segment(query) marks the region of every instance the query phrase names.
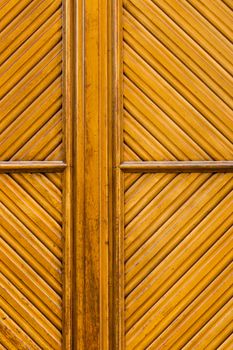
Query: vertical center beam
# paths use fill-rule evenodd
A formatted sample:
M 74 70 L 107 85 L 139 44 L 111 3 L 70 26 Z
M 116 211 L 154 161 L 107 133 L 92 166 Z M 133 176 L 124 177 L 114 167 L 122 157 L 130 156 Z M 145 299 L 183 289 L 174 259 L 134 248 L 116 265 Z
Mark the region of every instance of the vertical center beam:
M 75 222 L 75 253 L 76 261 L 75 324 L 77 337 L 74 342 L 74 349 L 98 349 L 105 350 L 109 348 L 108 341 L 108 254 L 109 216 L 109 186 L 110 162 L 108 142 L 110 126 L 109 99 L 108 68 L 108 44 L 109 2 L 105 0 L 79 0 L 76 4 L 76 77 L 77 81 L 75 99 L 76 97 L 75 166 L 75 177 L 76 209 L 74 214 Z

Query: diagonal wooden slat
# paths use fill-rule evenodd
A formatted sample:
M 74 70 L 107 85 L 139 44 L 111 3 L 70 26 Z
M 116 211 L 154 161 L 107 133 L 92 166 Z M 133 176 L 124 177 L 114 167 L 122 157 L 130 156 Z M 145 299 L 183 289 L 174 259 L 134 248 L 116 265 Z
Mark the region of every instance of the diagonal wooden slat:
M 150 238 L 156 228 L 159 228 L 180 206 L 183 203 L 189 198 L 190 194 L 189 186 L 196 188 L 201 184 L 201 180 L 197 174 L 191 174 L 187 178 L 186 174 L 182 174 L 177 176 L 164 187 L 162 191 L 157 194 L 149 203 L 125 228 L 125 256 L 127 260 L 145 241 Z
M 145 129 L 149 131 L 152 135 L 156 135 L 156 138 L 173 154 L 176 159 L 186 159 L 188 160 L 191 155 L 194 159 L 198 159 L 198 154 L 192 145 L 192 140 L 189 139 L 182 129 L 177 126 L 163 111 L 137 88 L 129 79 L 125 78 L 125 91 L 124 106 L 127 111 L 137 120 L 144 125 Z M 168 132 L 167 135 L 164 131 L 166 126 L 167 128 Z M 183 142 L 185 142 L 186 148 L 184 150 L 183 146 Z M 156 115 L 156 123 L 154 122 Z M 131 157 L 130 160 L 135 159 Z
M 220 155 L 209 142 L 209 141 L 204 138 L 202 134 L 199 134 L 197 127 L 195 129 L 195 123 L 197 123 L 198 119 L 192 119 L 195 121 L 193 126 L 188 116 L 191 114 L 195 113 L 191 106 L 188 108 L 191 109 L 186 111 L 183 105 L 178 103 L 178 96 L 173 96 L 167 83 L 162 80 L 151 79 L 151 73 L 153 77 L 155 72 L 138 57 L 137 58 L 130 48 L 127 57 L 128 63 L 125 67 L 125 73 L 128 78 L 135 83 L 136 86 L 148 97 L 163 110 L 167 113 L 170 118 L 174 120 L 175 123 L 187 133 L 190 133 L 189 140 L 196 152 L 201 155 L 202 159 L 207 160 L 212 159 L 208 153 L 213 154 L 213 156 L 220 157 Z M 167 101 L 171 101 L 175 104 L 175 108 L 169 103 L 168 105 Z M 142 72 L 140 76 L 134 73 L 138 70 Z M 160 96 L 162 90 L 163 97 Z M 203 151 L 206 147 L 207 151 Z M 130 65 L 132 69 L 127 66 Z
M 153 160 L 154 159 L 162 160 L 171 159 L 175 160 L 175 157 L 161 144 L 134 118 L 125 110 L 124 117 L 124 129 L 127 134 L 133 139 L 133 143 L 129 141 L 129 146 L 130 144 L 132 149 L 143 159 Z M 125 141 L 130 139 L 125 136 Z M 155 145 L 152 149 L 151 144 Z M 140 142 L 136 141 L 140 139 Z
M 196 42 L 201 46 L 217 61 L 228 71 L 232 74 L 232 63 L 230 58 L 232 53 L 231 43 L 225 39 L 221 32 L 217 30 L 206 20 L 201 16 L 199 12 L 194 9 L 187 1 L 183 0 L 163 0 L 161 3 L 157 0 L 153 0 L 154 4 L 163 9 L 163 11 L 169 15 L 177 24 L 185 30 L 190 37 L 193 37 Z
M 15 18 L 30 4 L 31 0 L 8 0 L 10 1 L 6 1 L 1 8 L 1 15 L 0 30 L 2 31 L 7 25 L 11 23 L 11 21 Z
M 129 349 L 133 349 L 136 345 L 140 345 L 142 348 L 150 345 L 153 340 L 203 291 L 209 284 L 214 279 L 228 266 L 232 259 L 232 230 L 231 230 L 224 234 L 211 249 L 199 260 L 191 268 L 171 289 L 145 314 L 140 319 L 128 332 L 126 336 L 127 345 Z M 143 326 L 143 333 L 141 330 Z
M 22 273 L 19 269 L 17 265 L 20 261 L 20 260 L 16 258 L 15 261 L 9 259 L 9 257 L 3 253 L 4 259 L 5 261 L 2 267 L 2 273 L 19 289 L 38 310 L 45 315 L 54 326 L 60 330 L 61 330 L 61 310 L 60 306 L 61 300 L 55 296 L 55 299 L 58 299 L 59 303 L 60 304 L 56 304 L 53 300 L 55 294 L 51 289 L 47 288 L 47 291 L 39 287 L 43 284 L 42 280 L 37 278 L 37 287 L 30 275 L 29 268 L 23 264 L 24 270 L 27 273 Z M 6 265 L 9 261 L 11 265 L 11 269 Z M 8 252 L 12 253 L 12 249 Z M 27 286 L 31 286 L 32 290 Z M 22 282 L 23 279 L 26 282 Z M 24 284 L 28 282 L 30 284 Z M 15 272 L 18 276 L 16 277 Z M 49 290 L 48 295 L 46 294 Z M 14 259 L 14 254 L 12 254 Z M 37 294 L 33 294 L 36 292 Z M 50 297 L 47 296 L 50 295 Z
M 62 11 L 58 10 L 43 25 L 2 65 L 0 69 L 1 83 L 1 97 L 8 93 L 11 88 L 27 73 L 32 69 L 34 65 L 40 61 L 47 52 L 61 40 L 61 12 Z
M 165 187 L 175 176 L 174 174 L 169 174 L 168 176 L 164 176 L 164 174 L 161 174 L 153 178 L 152 180 L 150 175 L 145 175 L 138 181 L 132 185 L 125 195 L 125 200 L 127 204 L 125 206 L 125 225 L 128 225 L 130 221 L 131 221 L 151 202 L 153 198 L 161 192 Z M 135 187 L 137 192 L 135 193 Z
M 7 302 L 7 300 L 1 297 L 0 301 L 3 306 L 2 308 L 7 315 L 9 315 L 22 330 L 22 332 L 25 332 L 29 338 L 30 337 L 39 347 L 40 348 L 49 349 L 49 346 L 51 349 L 51 345 L 38 333 L 39 328 L 36 329 L 32 327 L 32 326 L 28 320 L 24 318 L 21 314 L 17 312 L 15 308 Z M 8 341 L 8 345 L 10 343 L 9 339 L 5 339 Z
M 47 20 L 51 14 L 57 10 L 61 4 L 61 0 L 51 1 L 52 0 L 46 1 L 40 0 L 42 1 L 33 2 L 13 21 L 11 23 L 1 34 L 0 39 L 2 43 L 1 48 L 1 58 L 0 62 L 1 64 L 11 55 Z M 17 27 L 17 40 L 15 40 L 16 32 Z
M 2 222 L 1 257 L 2 261 L 1 272 L 1 292 L 3 313 L 8 321 L 2 320 L 1 328 L 4 332 L 6 346 L 18 348 L 19 337 L 22 337 L 22 348 L 61 349 L 62 311 L 62 296 L 63 292 L 62 273 L 62 224 L 61 220 L 62 204 L 62 193 L 45 174 L 14 174 L 8 175 L 0 174 L 1 191 L 1 212 Z M 57 173 L 61 180 L 62 175 Z
M 155 349 L 161 350 L 165 348 L 170 350 L 174 347 L 178 347 L 182 348 L 190 339 L 197 332 L 212 318 L 220 308 L 229 301 L 231 297 L 232 279 L 232 275 L 233 271 L 232 266 L 228 266 L 194 301 L 190 304 L 180 316 L 178 316 L 150 346 L 149 349 Z
M 228 336 L 232 334 L 233 328 L 232 321 L 232 317 L 233 299 L 232 299 L 222 307 L 204 327 L 200 330 L 198 334 L 193 337 L 184 348 L 185 350 L 190 349 L 198 349 L 201 340 L 202 345 L 207 349 L 214 349 L 218 347 Z
M 230 75 L 204 50 L 189 36 L 185 32 L 182 27 L 178 26 L 174 21 L 158 7 L 154 5 L 152 1 L 148 0 L 131 0 L 124 3 L 125 8 L 162 43 L 192 71 L 216 92 L 217 90 L 222 99 L 229 98 L 232 94 L 231 90 L 232 84 L 232 80 Z
M 3 121 L 1 126 L 3 130 L 12 122 L 55 80 L 55 78 L 61 74 L 61 68 L 60 64 L 61 60 L 61 43 L 59 43 L 23 78 L 6 96 L 5 96 L 1 103 L 1 108 Z M 25 99 L 25 90 L 26 92 L 27 99 Z M 42 81 L 42 77 L 44 78 Z
M 190 196 L 170 218 L 161 227 L 157 228 L 153 225 L 154 232 L 146 242 L 135 253 L 127 262 L 126 265 L 131 267 L 127 269 L 126 278 L 127 288 L 131 289 L 133 287 L 130 281 L 134 277 L 133 285 L 139 280 L 142 275 L 146 276 L 161 262 L 172 249 L 186 237 L 192 228 L 202 220 L 208 213 L 221 199 L 227 192 L 232 184 L 225 186 L 226 184 L 218 180 L 216 182 L 213 178 L 209 181 L 205 181 L 211 176 L 206 176 L 199 177 L 199 178 L 193 186 L 189 188 Z M 181 229 L 177 223 L 181 215 L 183 219 L 183 225 Z M 206 192 L 210 191 L 212 190 L 211 196 L 206 197 Z M 218 193 L 221 188 L 221 197 Z M 166 232 L 170 232 L 169 236 Z
M 145 280 L 139 285 L 137 289 L 133 290 L 132 294 L 128 297 L 129 303 L 134 301 L 138 292 L 140 295 L 140 290 L 143 290 L 144 286 L 149 285 L 149 280 L 154 276 L 158 275 L 158 270 L 160 269 L 161 265 L 157 270 L 153 270 L 158 264 L 161 260 L 165 258 L 164 256 L 158 256 L 156 260 L 155 257 L 157 254 L 157 248 L 160 255 L 161 246 L 164 244 L 165 246 L 170 244 L 170 238 L 171 240 L 173 234 L 172 230 L 167 223 L 170 221 L 167 221 L 163 229 L 163 225 L 156 233 L 154 239 L 150 239 L 150 240 L 144 249 L 140 246 L 140 255 L 136 253 L 136 258 L 129 261 L 126 266 L 128 271 L 131 272 L 131 278 L 135 277 L 136 279 L 140 281 L 140 274 L 139 269 L 143 267 L 143 265 L 148 265 L 147 268 L 146 273 L 144 273 Z M 224 197 L 232 187 L 232 180 L 229 184 L 222 189 L 222 195 L 220 198 L 216 196 L 212 199 L 209 195 L 209 201 L 207 204 L 201 199 L 200 201 L 202 205 L 206 204 L 206 212 L 202 208 L 203 212 L 200 213 L 200 207 L 196 213 L 199 219 L 194 218 L 194 222 L 189 222 L 188 220 L 189 227 L 196 227 L 194 232 L 199 231 L 203 228 L 202 224 L 203 225 L 213 220 L 212 216 L 216 216 L 216 210 L 214 210 L 212 215 L 205 216 L 211 208 L 213 210 L 223 195 Z M 173 249 L 176 248 L 177 244 L 181 242 L 181 246 L 187 242 L 188 242 L 190 238 L 194 234 L 191 230 L 191 236 L 189 230 L 189 236 L 186 230 L 186 237 L 184 234 L 186 228 L 187 230 L 187 226 L 184 221 L 184 226 L 181 231 L 181 229 L 179 229 L 179 225 L 177 225 L 176 230 L 176 236 L 177 234 L 175 245 L 173 242 Z M 175 216 L 173 223 L 173 226 L 176 221 L 178 217 L 184 216 L 186 221 L 186 207 L 189 208 L 188 205 L 193 205 L 191 201 L 184 204 L 179 210 Z M 206 189 L 201 189 L 197 195 L 201 192 L 212 190 L 212 192 L 218 193 L 219 187 L 218 183 L 212 181 L 212 185 L 214 182 L 214 188 L 207 184 Z M 224 205 L 229 206 L 231 200 L 231 196 L 227 196 L 228 202 L 223 201 Z M 167 258 L 166 261 L 162 261 L 162 265 L 168 267 L 169 263 L 168 262 L 170 258 Z M 153 288 L 150 281 L 150 287 L 146 287 L 147 291 Z M 169 233 L 170 231 L 170 235 L 165 236 L 167 229 Z M 223 204 L 222 207 L 218 208 L 219 211 L 224 209 Z M 132 274 L 133 268 L 135 268 L 136 272 Z M 200 229 L 193 225 L 200 225 Z M 155 260 L 154 261 L 154 267 L 151 260 L 151 259 Z M 192 192 L 194 188 L 190 188 L 190 192 Z M 204 223 L 200 221 L 204 218 Z M 162 233 L 162 238 L 158 233 Z M 226 216 L 226 225 L 228 216 Z M 207 230 L 205 238 L 207 238 Z M 201 235 L 198 239 L 201 240 Z M 149 275 L 150 269 L 152 271 Z M 144 256 L 143 260 L 140 259 Z M 220 186 L 223 186 L 222 182 Z M 204 200 L 206 196 L 203 196 Z M 211 199 L 213 203 L 210 203 Z M 136 265 L 132 264 L 136 262 Z M 128 278 L 126 278 L 127 283 Z M 137 303 L 139 302 L 137 298 Z
M 59 160 L 63 160 L 63 151 L 61 143 L 62 143 L 62 114 L 60 109 L 56 114 L 45 123 L 25 144 L 12 156 L 11 160 L 25 159 L 48 160 L 52 160 L 54 159 Z M 57 146 L 61 145 L 61 149 L 58 154 L 54 154 L 54 148 L 59 147 Z
M 46 241 L 52 243 L 48 243 L 52 248 L 53 246 L 53 251 L 60 252 L 58 248 L 61 248 L 61 227 L 39 204 L 32 198 L 31 194 L 26 191 L 20 186 L 17 183 L 11 176 L 2 174 L 0 179 L 1 181 L 1 186 L 2 190 L 6 195 L 11 197 L 12 202 L 16 203 L 16 205 L 22 212 L 24 217 L 27 217 L 27 222 L 31 221 L 34 228 L 37 224 L 37 228 L 44 232 Z M 27 215 L 30 210 L 30 217 Z M 22 201 L 22 198 L 25 198 L 25 201 Z M 58 255 L 60 256 L 59 252 Z
M 196 5 L 196 1 L 173 1 L 131 0 L 123 2 L 124 9 L 123 14 L 123 73 L 124 77 L 123 94 L 123 101 L 126 112 L 124 116 L 124 142 L 143 160 L 205 160 L 212 159 L 216 160 L 233 159 L 232 99 L 233 81 L 231 75 L 231 62 L 229 58 L 233 53 L 233 46 L 227 37 L 232 31 L 228 24 L 233 20 L 232 11 L 219 1 L 209 8 L 203 1 Z M 221 32 L 221 24 L 226 16 L 226 21 Z M 136 160 L 131 153 L 131 160 Z M 175 130 L 179 131 L 174 137 Z
M 231 349 L 233 345 L 233 333 L 228 337 L 226 338 L 218 348 L 220 350 L 224 350 Z
M 229 9 L 233 10 L 233 6 L 231 0 L 223 0 L 223 3 L 227 5 L 229 8 Z
M 159 75 L 134 51 L 129 47 L 125 45 L 125 74 L 139 86 L 147 95 L 164 109 L 176 123 L 196 141 L 196 145 L 200 145 L 204 150 L 206 148 L 209 153 L 211 152 L 216 159 L 223 159 L 222 151 L 224 151 L 224 147 L 221 144 L 217 149 L 216 137 L 212 138 L 212 133 L 208 131 L 209 124 L 205 118 L 175 90 L 171 87 L 172 86 Z M 228 159 L 232 159 L 232 151 L 233 147 L 231 142 L 227 141 L 227 146 L 224 152 L 228 155 Z M 232 129 L 224 126 L 224 131 L 226 139 L 232 139 Z M 204 138 L 204 132 L 205 131 L 210 135 L 208 139 Z M 139 77 L 138 71 L 144 73 Z M 151 80 L 151 76 L 155 78 Z M 200 130 L 203 130 L 202 134 Z
M 50 120 L 61 108 L 61 104 L 60 89 L 61 79 L 57 78 L 32 104 L 15 120 L 11 123 L 9 127 L 1 134 L 1 144 L 2 160 L 8 160 L 15 155 L 24 144 L 40 130 L 42 126 Z M 19 130 L 19 135 L 16 136 L 15 130 Z M 34 119 L 28 117 L 34 113 Z
M 127 324 L 129 328 L 134 322 L 147 310 L 179 279 L 195 261 L 199 259 L 208 247 L 213 244 L 214 240 L 218 239 L 220 235 L 224 234 L 224 229 L 233 223 L 228 217 L 222 228 L 218 227 L 215 232 L 209 230 L 204 236 L 200 234 L 200 229 L 204 230 L 201 224 L 199 229 L 194 230 L 179 246 L 179 249 L 175 248 L 160 264 L 160 265 L 153 269 L 135 289 L 131 293 L 126 300 L 126 308 L 131 310 L 126 312 L 126 317 L 128 317 Z M 134 310 L 134 306 L 136 299 L 138 311 L 137 312 Z M 199 238 L 195 239 L 194 240 L 193 235 L 197 233 Z M 192 244 L 192 248 L 188 250 L 189 244 Z M 131 318 L 132 311 L 136 312 Z M 181 257 L 181 252 L 186 249 L 182 256 Z M 213 235 L 210 237 L 206 235 L 211 234 Z M 205 225 L 207 221 L 203 221 Z M 158 290 L 155 292 L 155 287 Z M 203 244 L 202 248 L 199 246 Z M 194 250 L 198 248 L 198 251 Z M 208 224 L 210 224 L 209 220 Z
M 39 350 L 40 348 L 17 324 L 13 319 L 11 319 L 1 308 L 0 313 L 0 327 L 1 337 L 0 337 L 3 349 L 16 349 L 23 350 L 29 347 L 30 345 L 30 349 L 35 350 Z
M 54 258 L 38 240 L 34 239 L 33 235 L 29 236 L 29 240 L 26 235 L 22 235 L 23 229 L 16 231 L 14 226 L 13 227 L 7 222 L 3 222 L 2 234 L 3 238 L 18 254 L 20 256 L 40 275 L 59 295 L 62 293 L 61 282 L 61 267 L 59 262 L 54 261 Z M 25 247 L 24 245 L 25 239 L 28 239 L 28 245 Z M 2 207 L 1 209 L 3 214 L 6 215 L 7 213 Z M 7 230 L 4 226 L 9 226 L 12 230 Z M 11 233 L 15 233 L 15 236 L 12 237 Z M 9 217 L 12 219 L 13 216 Z M 19 233 L 17 237 L 17 232 Z
M 222 117 L 225 122 L 229 121 L 229 116 L 228 114 L 231 110 L 223 101 L 214 94 L 212 90 L 199 79 L 188 69 L 163 45 L 130 15 L 126 13 L 124 17 L 125 18 L 124 25 L 125 29 L 124 36 L 125 41 L 149 64 L 177 90 L 197 109 L 211 122 L 219 129 L 224 128 L 221 125 L 222 121 L 217 118 L 221 110 L 223 115 Z M 233 105 L 231 100 L 228 101 L 231 108 Z M 205 99 L 201 99 L 204 94 Z M 212 115 L 210 112 L 211 109 Z
M 140 172 L 135 174 L 131 173 L 132 174 L 127 174 L 125 175 L 124 188 L 126 192 L 141 176 Z
M 177 349 L 186 346 L 192 350 L 193 343 L 188 344 L 202 333 L 202 327 L 209 323 L 215 327 L 215 315 L 220 313 L 219 319 L 216 323 L 216 330 L 211 333 L 206 341 L 205 346 L 215 340 L 210 337 L 219 334 L 215 344 L 220 345 L 225 339 L 222 335 L 227 324 L 232 321 L 232 316 L 228 315 L 224 305 L 229 301 L 232 295 L 232 267 L 230 263 L 232 258 L 232 238 L 233 216 L 232 204 L 233 198 L 233 174 L 199 174 L 144 174 L 125 191 L 125 219 L 130 211 L 132 216 L 129 225 L 125 220 L 125 277 L 124 281 L 125 307 L 126 349 Z M 163 186 L 158 194 L 155 186 L 167 177 L 167 185 Z M 197 341 L 198 347 L 202 342 L 201 334 Z M 217 348 L 211 344 L 210 349 Z M 229 334 L 229 327 L 225 332 Z M 134 210 L 135 205 L 139 210 Z M 229 317 L 227 322 L 224 317 Z
M 61 114 L 62 108 L 62 64 L 63 56 L 62 49 L 63 45 L 62 34 L 62 0 L 50 1 L 36 0 L 32 1 L 13 2 L 3 5 L 0 15 L 0 19 L 3 29 L 0 35 L 0 61 L 1 65 L 0 72 L 0 94 L 1 98 L 0 107 L 0 160 L 64 160 L 63 145 L 63 123 Z M 54 151 L 60 146 L 59 151 Z
M 22 293 L 3 275 L 0 278 L 2 289 L 2 296 L 21 316 L 23 318 L 29 322 L 34 330 L 36 331 L 40 330 L 40 337 L 43 337 L 48 344 L 54 348 L 58 347 L 61 340 L 61 333 L 52 325 L 48 321 L 39 311 L 38 309 L 33 306 L 27 298 L 23 297 Z
M 208 20 L 224 35 L 225 35 L 231 42 L 233 33 L 232 28 L 232 14 L 229 8 L 225 6 L 223 2 L 221 0 L 217 0 L 212 3 L 210 8 L 203 0 L 200 1 L 188 0 L 193 7 Z
M 47 173 L 46 176 L 57 188 L 57 189 L 62 190 L 62 178 L 58 175 L 60 174 L 52 173 Z
M 140 160 L 139 156 L 129 147 L 130 146 L 125 143 L 124 146 L 124 153 L 125 157 L 127 160 L 134 159 Z
M 62 142 L 57 145 L 56 143 L 56 148 L 54 148 L 50 154 L 46 156 L 46 159 L 47 161 L 55 159 L 60 159 L 60 160 L 64 159 L 64 153 L 63 146 Z M 60 136 L 59 137 L 60 139 Z

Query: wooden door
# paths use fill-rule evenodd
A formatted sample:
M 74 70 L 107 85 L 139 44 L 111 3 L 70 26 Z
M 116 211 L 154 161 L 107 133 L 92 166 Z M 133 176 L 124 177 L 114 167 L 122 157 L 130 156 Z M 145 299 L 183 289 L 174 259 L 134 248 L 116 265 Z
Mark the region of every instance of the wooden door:
M 71 104 L 70 60 L 71 2 L 42 0 L 0 1 L 1 46 L 0 91 L 1 98 L 0 109 L 0 177 L 1 199 L 1 307 L 0 337 L 1 349 L 62 349 L 71 349 L 71 298 L 72 238 L 70 205 L 71 201 L 71 149 L 72 137 L 70 104 Z
M 227 0 L 204 1 L 200 0 L 19 0 L 0 1 L 1 31 L 0 106 L 1 264 L 1 299 L 0 348 L 5 349 L 153 350 L 204 349 L 230 350 L 233 346 L 232 287 L 233 160 L 232 67 L 232 2 Z
M 114 299 L 116 316 L 113 326 L 115 332 L 114 349 L 130 350 L 229 349 L 233 348 L 232 277 L 233 172 L 232 163 L 233 156 L 232 69 L 232 2 L 227 1 L 171 0 L 124 0 L 118 2 L 115 14 L 117 18 L 115 32 L 117 43 L 115 62 L 116 66 L 117 104 L 115 113 L 116 145 L 115 159 L 117 191 L 115 217 L 116 230 L 114 239 L 115 261 L 115 282 Z

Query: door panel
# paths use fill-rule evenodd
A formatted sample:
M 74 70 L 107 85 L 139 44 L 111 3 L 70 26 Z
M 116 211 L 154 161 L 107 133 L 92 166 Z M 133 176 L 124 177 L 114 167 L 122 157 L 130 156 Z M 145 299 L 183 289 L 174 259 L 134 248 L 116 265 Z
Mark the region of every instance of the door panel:
M 1 298 L 0 349 L 77 349 L 82 350 L 175 349 L 232 349 L 232 269 L 233 117 L 232 44 L 232 6 L 229 0 L 216 0 L 206 5 L 205 1 L 187 0 L 56 0 L 10 1 L 1 2 L 0 104 L 1 266 Z
M 202 348 L 211 341 L 215 334 L 214 330 L 217 326 L 222 329 L 227 325 L 225 317 L 216 318 L 217 325 L 212 318 L 216 314 L 222 315 L 222 307 L 226 307 L 226 315 L 230 305 L 232 282 L 231 276 L 233 272 L 231 264 L 233 211 L 232 205 L 233 175 L 229 174 L 191 173 L 193 174 L 143 174 L 125 193 L 125 229 L 124 233 L 125 257 L 125 313 L 126 349 L 164 349 L 184 347 L 192 350 L 197 338 L 199 348 Z M 200 335 L 194 336 L 204 327 L 213 329 L 204 340 Z M 223 332 L 218 339 L 217 344 L 221 343 L 227 335 Z
M 3 238 L 1 242 L 2 274 L 1 281 L 3 302 L 2 307 L 8 321 L 7 326 L 2 326 L 1 331 L 9 335 L 15 345 L 17 345 L 17 333 L 14 324 L 18 325 L 20 336 L 25 340 L 24 347 L 29 346 L 28 337 L 35 348 L 61 348 L 62 312 L 62 221 L 61 217 L 62 209 L 62 192 L 43 174 L 16 174 L 8 175 L 0 174 L 0 183 L 2 191 L 2 208 L 3 218 L 1 223 L 3 231 Z
M 72 133 L 70 129 L 71 117 L 71 102 L 72 86 L 70 78 L 71 34 L 72 27 L 71 16 L 71 2 L 58 0 L 39 0 L 25 1 L 1 1 L 1 15 L 0 93 L 0 147 L 1 251 L 1 306 L 0 339 L 1 346 L 5 349 L 71 349 L 71 327 L 72 253 L 71 240 L 72 236 L 71 223 L 71 157 Z
M 232 98 L 233 93 L 231 28 L 232 10 L 228 3 L 220 0 L 208 3 L 192 0 L 118 0 L 114 13 L 116 17 L 115 38 L 117 42 L 115 49 L 115 82 L 117 89 L 115 96 L 115 149 L 114 190 L 116 194 L 114 208 L 114 231 L 113 246 L 114 276 L 113 301 L 115 316 L 113 326 L 115 350 L 172 349 L 231 349 L 232 315 L 232 276 L 233 174 L 233 127 Z
M 229 58 L 232 54 L 232 46 L 226 36 L 230 29 L 229 21 L 233 19 L 232 13 L 222 0 L 208 8 L 200 1 L 165 1 L 133 0 L 123 2 L 122 28 L 123 32 L 123 64 L 124 144 L 125 160 L 198 160 L 231 160 L 233 156 L 232 101 L 233 81 L 231 76 L 232 70 L 232 63 Z M 217 14 L 214 12 L 217 6 Z
M 1 99 L 1 137 L 0 160 L 63 160 L 62 139 L 62 16 L 61 1 L 38 1 L 29 2 L 23 1 L 24 5 L 18 12 L 16 4 L 7 12 L 11 22 L 3 23 L 7 18 L 2 11 L 3 29 L 1 36 L 1 67 L 0 71 L 1 81 L 0 93 Z

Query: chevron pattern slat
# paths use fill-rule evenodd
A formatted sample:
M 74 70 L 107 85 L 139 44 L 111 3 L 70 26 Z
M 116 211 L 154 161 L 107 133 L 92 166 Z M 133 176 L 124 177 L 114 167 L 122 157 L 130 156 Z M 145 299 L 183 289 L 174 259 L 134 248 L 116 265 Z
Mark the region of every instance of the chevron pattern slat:
M 233 13 L 225 1 L 216 0 L 207 5 L 205 1 L 188 0 L 123 0 L 123 66 L 124 140 L 125 160 L 179 160 L 231 160 L 233 156 L 233 123 L 232 101 L 233 82 L 232 75 L 233 71 L 232 62 L 233 47 L 231 41 L 233 33 L 232 31 Z
M 144 174 L 130 182 L 126 174 L 127 187 L 125 191 L 125 235 L 124 239 L 125 251 L 125 311 L 126 349 L 216 349 L 224 343 L 231 342 L 228 338 L 233 330 L 232 299 L 233 268 L 232 264 L 233 234 L 233 209 L 232 205 L 233 195 L 233 174 L 201 174 L 197 173 L 189 174 Z
M 0 160 L 63 160 L 62 135 L 62 81 L 61 77 L 62 71 L 62 19 L 61 0 L 41 0 L 27 1 L 5 1 L 0 12 L 1 33 L 0 38 L 0 114 Z
M 61 218 L 62 208 L 62 192 L 46 174 L 0 174 L 1 200 L 1 232 L 2 236 L 0 245 L 2 262 L 1 269 L 1 314 L 0 331 L 3 335 L 1 342 L 6 349 L 61 349 L 62 311 L 62 222 Z M 60 174 L 56 176 L 62 178 Z

